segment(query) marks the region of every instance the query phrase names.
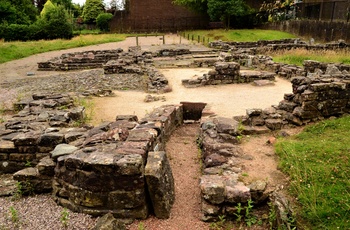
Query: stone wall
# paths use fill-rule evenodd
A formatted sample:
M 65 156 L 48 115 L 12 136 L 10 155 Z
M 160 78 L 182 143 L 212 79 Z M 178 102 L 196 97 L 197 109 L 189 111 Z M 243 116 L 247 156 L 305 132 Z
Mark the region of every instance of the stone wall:
M 157 108 L 140 121 L 134 115 L 119 115 L 114 122 L 107 122 L 95 127 L 86 126 L 82 127 L 74 127 L 76 123 L 84 119 L 84 107 L 74 107 L 72 98 L 66 95 L 33 95 L 33 100 L 17 103 L 17 107 L 20 112 L 0 127 L 0 173 L 14 173 L 14 179 L 21 183 L 23 193 L 43 193 L 52 191 L 56 201 L 61 205 L 77 212 L 82 212 L 96 216 L 111 212 L 118 218 L 145 219 L 152 210 L 158 218 L 168 218 L 174 199 L 174 185 L 170 166 L 164 150 L 166 141 L 177 127 L 183 123 L 183 112 L 182 105 L 168 105 Z
M 334 74 L 336 75 L 326 74 L 319 75 L 309 74 L 305 77 L 301 76 L 291 78 L 293 93 L 291 94 L 285 94 L 284 99 L 278 105 L 265 109 L 251 109 L 247 110 L 247 115 L 243 117 L 236 117 L 248 128 L 243 132 L 246 134 L 251 134 L 252 129 L 257 130 L 278 130 L 286 126 L 291 126 L 295 125 L 299 126 L 307 124 L 311 122 L 317 121 L 334 116 L 341 116 L 350 112 L 350 74 Z
M 124 51 L 121 49 L 114 50 L 108 50 L 90 51 L 70 53 L 62 54 L 59 58 L 54 58 L 45 62 L 38 62 L 38 70 L 49 71 L 66 71 L 71 70 L 84 69 L 101 68 L 103 64 L 107 63 L 107 61 L 111 60 L 118 59 L 119 55 Z
M 155 52 L 141 51 L 140 47 L 130 47 L 129 52 L 125 52 L 121 49 L 80 52 L 63 54 L 61 57 L 52 59 L 45 62 L 38 62 L 38 70 L 55 71 L 65 71 L 83 69 L 100 68 L 104 68 L 104 74 L 122 74 L 129 78 L 140 78 L 140 76 L 148 76 L 143 79 L 145 85 L 144 89 L 149 92 L 154 93 L 163 92 L 167 91 L 168 85 L 167 79 L 156 69 L 152 67 L 153 63 L 153 56 L 157 56 L 174 55 L 188 53 L 190 50 L 183 49 L 177 50 L 161 49 Z
M 240 179 L 242 171 L 242 166 L 241 161 L 249 156 L 245 154 L 239 146 L 242 129 L 241 124 L 237 121 L 231 118 L 216 117 L 218 118 L 207 119 L 201 122 L 201 130 L 198 142 L 200 144 L 203 163 L 203 174 L 200 180 L 200 187 L 202 199 L 201 205 L 202 217 L 202 221 L 215 221 L 219 220 L 219 216 L 236 217 L 238 204 L 244 209 L 248 202 L 253 201 L 255 206 L 262 204 L 267 200 L 270 192 L 266 190 L 267 186 L 266 181 L 258 180 L 252 182 L 248 184 L 244 184 Z
M 16 109 L 21 111 L 6 122 L 0 124 L 0 173 L 12 173 L 17 171 L 26 167 L 34 166 L 43 158 L 48 155 L 54 149 L 56 145 L 63 143 L 71 143 L 83 135 L 86 129 L 82 128 L 69 128 L 74 123 L 83 120 L 85 115 L 85 109 L 82 107 L 74 107 L 72 98 L 67 95 L 47 95 L 35 94 L 32 100 L 24 101 L 15 104 Z
M 195 76 L 191 79 L 186 79 L 182 80 L 182 84 L 187 87 L 195 87 L 207 85 L 231 84 L 247 83 L 251 83 L 257 80 L 267 80 L 271 81 L 275 79 L 275 73 L 261 71 L 257 72 L 249 71 L 240 71 L 240 64 L 236 62 L 216 62 L 214 66 L 215 68 L 214 70 L 210 70 L 207 74 L 202 74 L 204 75 L 199 77 Z
M 254 53 L 258 52 L 259 53 L 263 53 L 267 51 L 285 50 L 289 50 L 299 48 L 303 48 L 309 50 L 328 50 L 349 49 L 350 45 L 346 43 L 343 39 L 336 42 L 332 42 L 323 44 L 314 44 L 314 41 L 307 43 L 304 41 L 302 41 L 298 38 L 294 39 L 269 40 L 265 40 L 254 42 L 231 42 L 215 41 L 208 43 L 211 48 L 227 51 L 229 50 L 234 51 L 241 51 L 239 52 L 245 51 L 249 49 L 253 49 Z
M 101 215 L 111 212 L 114 216 L 119 218 L 144 219 L 148 216 L 150 209 L 154 209 L 157 216 L 164 218 L 168 217 L 174 194 L 171 179 L 165 180 L 157 174 L 167 175 L 168 178 L 173 178 L 165 155 L 161 153 L 156 160 L 153 152 L 149 159 L 149 152 L 163 150 L 165 142 L 175 128 L 182 123 L 182 106 L 162 106 L 139 122 L 124 120 L 118 120 L 105 126 L 97 127 L 91 130 L 90 133 L 98 133 L 87 137 L 82 148 L 70 155 L 58 157 L 55 170 L 54 187 L 54 193 L 58 203 L 73 210 L 93 215 Z M 165 168 L 155 169 L 157 159 L 161 161 Z M 152 203 L 148 200 L 147 192 L 150 192 Z M 152 183 L 147 187 L 145 183 Z M 168 212 L 161 211 L 157 210 L 168 210 Z M 145 166 L 147 170 L 145 175 Z

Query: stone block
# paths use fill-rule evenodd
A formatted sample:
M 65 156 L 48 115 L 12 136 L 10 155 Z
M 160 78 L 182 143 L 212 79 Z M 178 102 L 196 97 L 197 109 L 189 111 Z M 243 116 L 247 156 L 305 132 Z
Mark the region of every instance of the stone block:
M 114 163 L 117 169 L 116 172 L 120 175 L 126 176 L 141 175 L 143 174 L 143 170 L 144 166 L 142 156 L 138 154 L 129 154 L 131 155 L 115 156 L 114 159 Z
M 127 140 L 130 141 L 148 141 L 152 142 L 155 141 L 156 137 L 157 137 L 158 133 L 156 130 L 152 129 L 148 129 L 144 128 L 145 129 L 134 129 L 130 131 L 129 136 Z
M 0 140 L 0 153 L 14 153 L 18 151 L 16 147 L 15 146 L 13 141 Z
M 220 204 L 224 202 L 225 200 L 225 187 L 224 178 L 220 176 L 216 175 L 203 175 L 200 180 L 200 188 L 202 196 L 206 201 L 212 204 Z
M 13 141 L 15 146 L 34 146 L 38 144 L 38 142 L 40 135 L 41 134 L 33 132 L 30 132 L 26 133 L 21 133 L 14 137 L 12 140 Z
M 8 160 L 9 158 L 9 154 L 7 153 L 0 153 L 0 161 Z
M 146 196 L 145 191 L 142 187 L 142 189 L 137 189 L 129 191 L 121 190 L 113 191 L 108 193 L 108 196 L 107 207 L 112 210 L 115 209 L 133 209 L 142 206 L 146 205 Z
M 283 121 L 280 119 L 266 119 L 265 122 L 266 125 L 269 129 L 274 130 L 279 130 L 281 129 L 283 125 Z
M 40 161 L 36 166 L 38 170 L 41 175 L 54 176 L 54 169 L 56 165 L 54 161 L 48 156 L 47 156 L 40 160 Z
M 65 142 L 69 144 L 70 143 L 75 141 L 84 136 L 86 134 L 83 132 L 69 132 L 65 134 L 64 137 Z
M 242 183 L 238 183 L 238 184 L 227 186 L 226 185 L 225 192 L 225 201 L 233 204 L 242 203 L 244 203 L 251 199 L 250 189 Z
M 41 146 L 45 146 L 54 148 L 57 145 L 62 143 L 64 139 L 64 135 L 60 133 L 46 133 L 41 135 L 38 141 L 38 145 Z
M 92 230 L 124 230 L 126 229 L 125 224 L 124 224 L 116 219 L 114 217 L 112 213 L 107 213 L 98 220 L 95 226 Z
M 64 144 L 60 144 L 56 146 L 54 150 L 50 153 L 52 158 L 56 161 L 58 157 L 71 154 L 75 151 L 79 149 L 78 148 L 72 145 Z
M 214 205 L 213 205 L 209 203 L 204 200 L 202 200 L 201 205 L 201 210 L 204 215 L 209 216 L 207 215 L 214 216 L 218 216 L 222 213 L 220 213 L 221 209 L 220 206 Z
M 213 122 L 216 126 L 218 132 L 220 133 L 224 133 L 236 136 L 239 135 L 240 135 L 239 130 L 239 122 L 235 120 L 230 118 L 218 117 L 213 119 Z
M 11 153 L 9 156 L 9 160 L 11 161 L 24 162 L 28 162 L 32 161 L 36 159 L 36 155 L 34 154 L 27 154 L 23 153 L 25 154 L 17 153 Z
M 145 176 L 148 189 L 153 206 L 154 211 L 157 218 L 165 219 L 170 217 L 170 211 L 175 199 L 175 194 L 174 181 L 171 169 L 165 152 L 150 152 L 148 156 L 147 163 L 145 169 Z
M 119 115 L 116 117 L 116 121 L 122 120 L 129 121 L 129 122 L 133 121 L 137 122 L 138 121 L 138 117 L 135 115 Z

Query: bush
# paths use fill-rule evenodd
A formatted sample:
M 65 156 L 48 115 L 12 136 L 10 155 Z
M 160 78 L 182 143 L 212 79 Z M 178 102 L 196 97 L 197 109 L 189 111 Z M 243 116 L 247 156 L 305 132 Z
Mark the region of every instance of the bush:
M 6 41 L 25 41 L 30 40 L 51 39 L 55 39 L 60 38 L 69 39 L 73 37 L 73 31 L 71 23 L 68 20 L 69 18 L 63 6 L 58 6 L 53 8 L 46 12 L 44 16 L 38 19 L 34 24 L 28 25 L 10 24 L 12 25 L 2 24 L 0 26 L 0 38 L 2 38 Z
M 98 27 L 101 31 L 108 31 L 110 30 L 109 25 L 109 23 L 113 17 L 113 15 L 109 13 L 102 13 L 98 15 L 96 19 L 96 23 Z
M 72 25 L 69 21 L 69 18 L 67 13 L 63 6 L 56 6 L 53 8 L 49 8 L 47 12 L 38 20 L 39 25 L 43 28 L 44 35 L 45 33 L 48 39 L 53 39 L 62 38 L 69 39 L 73 37 L 73 29 Z
M 27 25 L 12 24 L 10 25 L 3 24 L 1 27 L 0 32 L 0 37 L 4 39 L 6 40 L 4 41 L 26 41 L 30 39 L 28 35 L 29 33 L 29 26 Z

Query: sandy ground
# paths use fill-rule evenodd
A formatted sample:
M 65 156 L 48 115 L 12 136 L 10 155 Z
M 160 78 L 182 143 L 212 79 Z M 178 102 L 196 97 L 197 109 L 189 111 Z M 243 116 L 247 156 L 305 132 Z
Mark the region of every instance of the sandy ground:
M 277 104 L 283 99 L 284 93 L 290 93 L 292 89 L 289 81 L 277 77 L 275 85 L 259 87 L 248 84 L 236 84 L 212 86 L 193 88 L 186 88 L 181 84 L 181 80 L 191 78 L 196 74 L 201 75 L 210 69 L 198 68 L 196 69 L 162 69 L 161 71 L 169 81 L 172 92 L 160 95 L 165 97 L 167 101 L 158 101 L 147 103 L 144 102 L 147 93 L 134 91 L 115 91 L 116 97 L 100 98 L 94 98 L 95 110 L 94 123 L 97 124 L 103 121 L 109 121 L 114 120 L 116 115 L 125 114 L 134 114 L 141 118 L 153 109 L 165 104 L 178 104 L 183 101 L 192 102 L 202 102 L 207 103 L 207 108 L 219 116 L 230 117 L 238 115 L 245 115 L 246 109 L 253 108 L 266 108 L 272 105 Z

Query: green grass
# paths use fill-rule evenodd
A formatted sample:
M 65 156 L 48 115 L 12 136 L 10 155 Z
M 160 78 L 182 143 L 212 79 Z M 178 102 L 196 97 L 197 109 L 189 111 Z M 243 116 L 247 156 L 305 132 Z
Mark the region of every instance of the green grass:
M 277 62 L 289 64 L 293 64 L 301 66 L 304 60 L 313 60 L 322 62 L 327 63 L 339 63 L 350 64 L 350 50 L 306 50 L 299 48 L 301 49 L 286 50 L 268 53 L 266 54 L 272 56 L 274 61 Z
M 298 220 L 299 224 L 304 225 L 301 229 L 350 229 L 350 183 L 349 179 L 350 173 L 350 116 L 332 120 L 328 120 L 305 128 L 303 132 L 291 138 L 283 140 L 279 140 L 276 146 L 276 150 L 280 158 L 280 166 L 283 171 L 291 176 L 290 193 L 297 198 L 299 205 L 297 212 L 299 216 Z
M 208 38 L 212 41 L 215 40 L 231 41 L 244 42 L 249 42 L 261 40 L 276 40 L 290 38 L 294 38 L 296 37 L 292 34 L 284 32 L 272 30 L 245 29 L 237 30 L 227 30 L 222 29 L 218 30 L 203 30 L 185 31 L 186 38 L 189 33 L 191 38 L 192 34 L 196 40 L 198 36 Z
M 0 42 L 0 63 L 8 62 L 9 61 L 26 57 L 36 54 L 55 50 L 59 50 L 71 48 L 105 43 L 122 41 L 126 38 L 126 34 L 100 34 L 96 35 L 81 35 L 69 40 L 58 39 L 54 40 L 46 40 L 23 42 Z

